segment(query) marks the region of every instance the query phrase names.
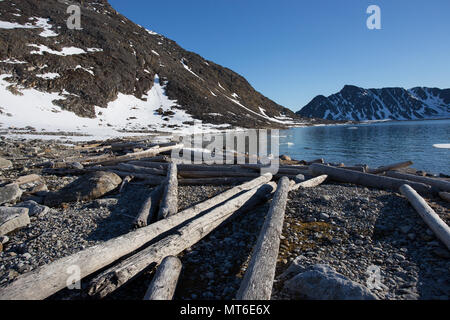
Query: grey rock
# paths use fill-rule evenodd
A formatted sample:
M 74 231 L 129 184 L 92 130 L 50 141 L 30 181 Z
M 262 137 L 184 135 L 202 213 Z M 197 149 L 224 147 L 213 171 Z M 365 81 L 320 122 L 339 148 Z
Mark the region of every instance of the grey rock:
M 4 207 L 0 207 L 0 235 L 4 235 L 21 228 L 27 226 L 30 222 L 28 214 L 28 209 L 24 208 Z
M 16 207 L 26 208 L 29 210 L 28 215 L 31 216 L 37 216 L 41 217 L 47 214 L 50 209 L 49 207 L 41 205 L 36 202 L 32 200 L 28 200 L 20 203 L 15 206 Z
M 378 298 L 368 290 L 369 289 L 364 286 L 349 279 L 338 273 L 331 267 L 327 265 L 322 265 L 318 264 L 308 268 L 305 272 L 301 273 L 289 280 L 285 284 L 285 289 L 290 293 L 303 296 L 309 299 L 320 300 L 375 300 Z
M 0 236 L 0 243 L 4 245 L 5 244 L 9 242 L 9 237 L 8 237 L 4 235 L 5 236 Z
M 330 218 L 331 217 L 327 214 L 323 212 L 320 213 L 320 218 L 326 220 Z
M 12 162 L 6 159 L 0 157 L 0 169 L 6 169 L 12 167 Z
M 51 207 L 60 205 L 63 203 L 68 203 L 82 201 L 87 201 L 99 198 L 116 188 L 122 181 L 120 177 L 114 173 L 110 172 L 104 172 L 101 171 L 89 173 L 77 179 L 65 187 L 56 192 L 48 194 L 45 199 L 44 204 Z
M 22 196 L 22 192 L 18 185 L 13 183 L 0 188 L 0 205 L 3 204 L 7 203 L 14 202 Z

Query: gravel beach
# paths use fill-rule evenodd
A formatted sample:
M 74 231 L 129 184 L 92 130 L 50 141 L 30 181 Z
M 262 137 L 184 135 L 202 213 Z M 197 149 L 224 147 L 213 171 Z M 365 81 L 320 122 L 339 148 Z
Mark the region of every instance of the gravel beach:
M 298 273 L 315 264 L 328 265 L 344 276 L 364 286 L 370 277 L 369 270 L 379 270 L 381 284 L 371 291 L 377 298 L 392 300 L 440 299 L 448 300 L 450 296 L 450 254 L 446 247 L 439 241 L 404 197 L 397 193 L 353 185 L 328 182 L 318 187 L 290 192 L 286 212 L 272 299 L 305 299 L 285 289 L 286 271 L 293 263 Z M 152 189 L 146 185 L 131 182 L 119 193 L 117 189 L 96 200 L 66 204 L 59 208 L 49 208 L 30 217 L 31 223 L 20 230 L 2 237 L 3 249 L 0 253 L 0 286 L 6 285 L 21 275 L 43 265 L 133 230 L 133 222 L 143 202 Z M 192 300 L 215 299 L 233 299 L 236 295 L 270 204 L 269 202 L 249 212 L 233 217 L 202 240 L 179 256 L 183 264 L 183 269 L 174 299 Z M 1 180 L 4 184 L 22 175 L 33 173 L 41 174 L 41 169 L 26 170 L 27 163 L 44 160 L 39 157 L 28 158 L 20 153 L 28 154 L 33 142 L 24 142 L 22 147 L 3 141 L 2 157 L 24 158 L 14 161 L 14 167 L 1 170 Z M 210 198 L 233 186 L 179 186 L 179 211 Z M 146 271 L 107 297 L 111 299 L 141 300 L 154 274 L 155 266 L 150 266 Z M 44 174 L 42 178 L 50 191 L 58 190 L 75 180 L 75 176 L 57 176 Z M 446 223 L 450 223 L 450 204 L 436 198 L 427 199 L 429 204 Z M 89 299 L 84 290 L 70 290 L 64 289 L 49 299 Z M 70 149 L 51 145 L 43 146 L 41 141 L 38 152 L 42 149 L 60 150 L 57 156 L 70 154 Z M 34 187 L 25 185 L 24 190 Z M 87 283 L 89 277 L 81 283 Z

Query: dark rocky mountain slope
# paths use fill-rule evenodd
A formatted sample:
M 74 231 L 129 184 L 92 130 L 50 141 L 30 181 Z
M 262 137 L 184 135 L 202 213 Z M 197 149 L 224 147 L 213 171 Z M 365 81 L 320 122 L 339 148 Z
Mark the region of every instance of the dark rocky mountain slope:
M 366 120 L 383 120 L 387 119 L 398 120 L 433 119 L 450 117 L 450 89 L 445 89 L 418 87 L 408 90 L 400 88 L 364 89 L 359 87 L 346 85 L 339 93 L 326 97 L 322 95 L 317 96 L 297 113 L 302 116 L 332 120 L 353 120 L 357 121 Z
M 255 91 L 243 77 L 230 70 L 183 49 L 173 41 L 135 24 L 113 9 L 106 0 L 67 1 L 63 0 L 5 0 L 0 2 L 0 83 L 8 92 L 0 90 L 0 123 L 18 126 L 25 125 L 26 120 L 19 110 L 23 104 L 33 105 L 34 98 L 42 93 L 53 94 L 49 97 L 56 108 L 42 102 L 42 108 L 64 116 L 65 121 L 72 122 L 74 118 L 64 112 L 69 111 L 83 119 L 99 119 L 99 126 L 112 127 L 118 130 L 130 130 L 139 131 L 175 128 L 184 125 L 189 126 L 193 119 L 221 126 L 258 127 L 278 127 L 288 125 L 300 120 L 299 116 Z M 81 9 L 81 30 L 70 30 L 67 26 L 67 7 L 72 4 L 79 5 Z M 139 108 L 144 110 L 153 114 L 145 119 L 137 112 Z M 81 126 L 90 127 L 94 121 L 80 120 Z M 53 122 L 59 122 L 58 118 L 50 117 Z M 123 103 L 128 103 L 128 109 L 123 108 Z M 39 113 L 30 107 L 30 113 Z M 31 126 L 36 125 L 36 121 L 30 121 Z M 117 122 L 117 116 L 124 119 Z

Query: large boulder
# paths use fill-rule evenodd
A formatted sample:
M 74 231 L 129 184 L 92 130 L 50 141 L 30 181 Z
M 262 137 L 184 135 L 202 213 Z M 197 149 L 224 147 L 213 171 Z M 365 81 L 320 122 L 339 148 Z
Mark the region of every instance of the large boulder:
M 20 189 L 18 184 L 13 183 L 0 188 L 0 205 L 7 203 L 14 202 L 19 199 L 22 195 L 22 190 Z
M 318 300 L 374 300 L 378 298 L 375 295 L 371 293 L 369 289 L 362 285 L 353 281 L 338 273 L 331 267 L 327 265 L 316 264 L 310 267 L 303 272 L 296 275 L 296 276 L 285 282 L 284 288 L 289 293 L 309 299 Z
M 114 173 L 110 172 L 104 172 L 101 171 L 89 173 L 79 178 L 65 187 L 56 192 L 50 193 L 45 197 L 44 205 L 48 206 L 58 206 L 64 203 L 92 200 L 98 198 L 115 189 L 122 181 L 120 177 Z
M 31 222 L 28 215 L 28 209 L 26 208 L 4 207 L 0 207 L 0 236 L 5 235 L 11 232 L 26 226 Z
M 12 167 L 12 163 L 11 161 L 0 157 L 0 169 L 6 169 Z

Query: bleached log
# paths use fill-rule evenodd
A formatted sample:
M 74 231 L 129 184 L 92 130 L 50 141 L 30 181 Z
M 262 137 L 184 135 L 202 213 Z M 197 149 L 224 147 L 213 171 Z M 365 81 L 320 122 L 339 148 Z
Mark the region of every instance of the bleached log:
M 369 169 L 368 166 L 343 166 L 345 167 L 340 167 L 343 169 L 357 171 L 365 173 L 368 172 Z
M 160 209 L 158 215 L 158 220 L 164 219 L 172 215 L 175 215 L 178 211 L 178 188 L 177 167 L 177 163 L 171 163 L 168 168 L 166 181 L 161 202 Z
M 126 163 L 121 163 L 116 166 L 117 170 L 129 172 L 133 173 L 144 174 L 158 175 L 165 176 L 166 174 L 166 170 L 154 168 L 151 168 L 141 167 Z
M 158 185 L 164 182 L 166 178 L 162 176 L 157 175 L 145 174 L 134 173 L 126 172 L 114 169 L 111 169 L 107 167 L 103 168 L 105 169 L 101 169 L 98 171 L 107 171 L 112 172 L 116 174 L 122 178 L 129 176 L 131 176 L 137 179 L 141 179 L 146 181 L 147 184 L 152 185 Z
M 369 169 L 368 173 L 375 174 L 377 174 L 392 170 L 394 170 L 411 166 L 414 163 L 411 161 L 405 161 L 407 162 L 402 162 L 389 165 L 373 169 Z
M 250 177 L 252 178 L 257 177 L 261 174 L 254 172 L 245 172 L 223 171 L 181 171 L 180 174 L 183 178 L 200 178 L 221 177 Z
M 197 218 L 192 220 L 161 240 L 140 251 L 116 265 L 102 272 L 93 279 L 88 286 L 88 294 L 100 298 L 104 297 L 118 288 L 139 274 L 149 266 L 154 263 L 159 264 L 166 256 L 173 255 L 178 255 L 186 249 L 192 246 L 202 239 L 215 229 L 231 216 L 237 210 L 244 205 L 253 197 L 259 197 L 261 200 L 266 199 L 266 194 L 273 190 L 273 185 L 266 184 L 261 187 L 252 189 L 226 202 L 207 213 Z
M 324 164 L 325 162 L 326 161 L 322 158 L 318 158 L 320 159 L 316 159 L 309 161 L 301 160 L 300 162 L 304 164 L 305 165 L 309 165 L 317 163 L 320 164 Z
M 356 184 L 368 187 L 393 190 L 397 191 L 404 183 L 409 184 L 420 193 L 427 196 L 433 193 L 430 186 L 422 183 L 412 182 L 405 180 L 365 173 L 354 171 L 318 164 L 312 164 L 310 167 L 311 173 L 316 176 L 321 175 L 328 175 L 329 178 L 336 181 Z
M 155 274 L 153 279 L 149 286 L 144 298 L 144 300 L 172 300 L 175 292 L 178 281 L 182 268 L 182 264 L 179 258 L 172 256 L 168 256 L 162 261 Z
M 145 201 L 140 210 L 138 214 L 134 223 L 134 227 L 141 228 L 147 226 L 149 221 L 151 221 L 154 219 L 158 209 L 161 198 L 163 193 L 164 187 L 163 185 L 159 185 L 153 190 Z
M 317 177 L 295 184 L 291 186 L 290 191 L 294 191 L 299 189 L 302 188 L 312 188 L 318 186 L 324 182 L 325 182 L 328 177 L 327 175 L 322 175 Z
M 251 180 L 253 178 L 247 177 L 242 178 L 234 177 L 228 177 L 224 178 L 210 178 L 188 179 L 180 179 L 179 182 L 180 185 L 232 185 L 238 183 L 244 183 Z
M 269 300 L 271 296 L 280 243 L 280 237 L 282 233 L 286 206 L 290 184 L 288 178 L 282 178 L 276 191 L 263 227 L 259 235 L 256 246 L 253 251 L 252 257 L 237 294 L 237 300 Z
M 118 163 L 123 162 L 134 160 L 138 160 L 144 158 L 155 156 L 163 152 L 171 151 L 175 149 L 175 150 L 183 147 L 183 144 L 178 144 L 169 146 L 166 147 L 152 148 L 143 151 L 131 153 L 121 156 L 113 156 L 108 159 L 104 159 L 100 161 L 96 161 L 95 164 L 113 165 Z
M 442 191 L 450 192 L 450 181 L 441 180 L 437 179 L 409 174 L 405 174 L 393 171 L 389 171 L 385 174 L 390 177 L 401 179 L 418 182 L 426 184 L 431 186 Z
M 132 232 L 91 247 L 67 257 L 62 258 L 52 263 L 40 267 L 19 277 L 15 281 L 0 289 L 0 300 L 37 300 L 44 299 L 66 287 L 70 274 L 67 273 L 70 267 L 75 266 L 79 267 L 79 275 L 81 279 L 109 265 L 115 261 L 135 251 L 162 234 L 196 216 L 202 212 L 208 210 L 217 205 L 244 191 L 252 189 L 270 181 L 273 176 L 269 173 L 244 184 L 235 187 L 166 219 L 162 220 L 143 228 L 138 229 Z
M 444 222 L 418 193 L 412 188 L 406 184 L 400 187 L 400 191 L 409 201 L 425 222 L 435 234 L 447 247 L 450 251 L 450 227 Z
M 439 196 L 442 197 L 440 198 L 448 202 L 450 202 L 450 193 L 446 192 L 439 192 Z

